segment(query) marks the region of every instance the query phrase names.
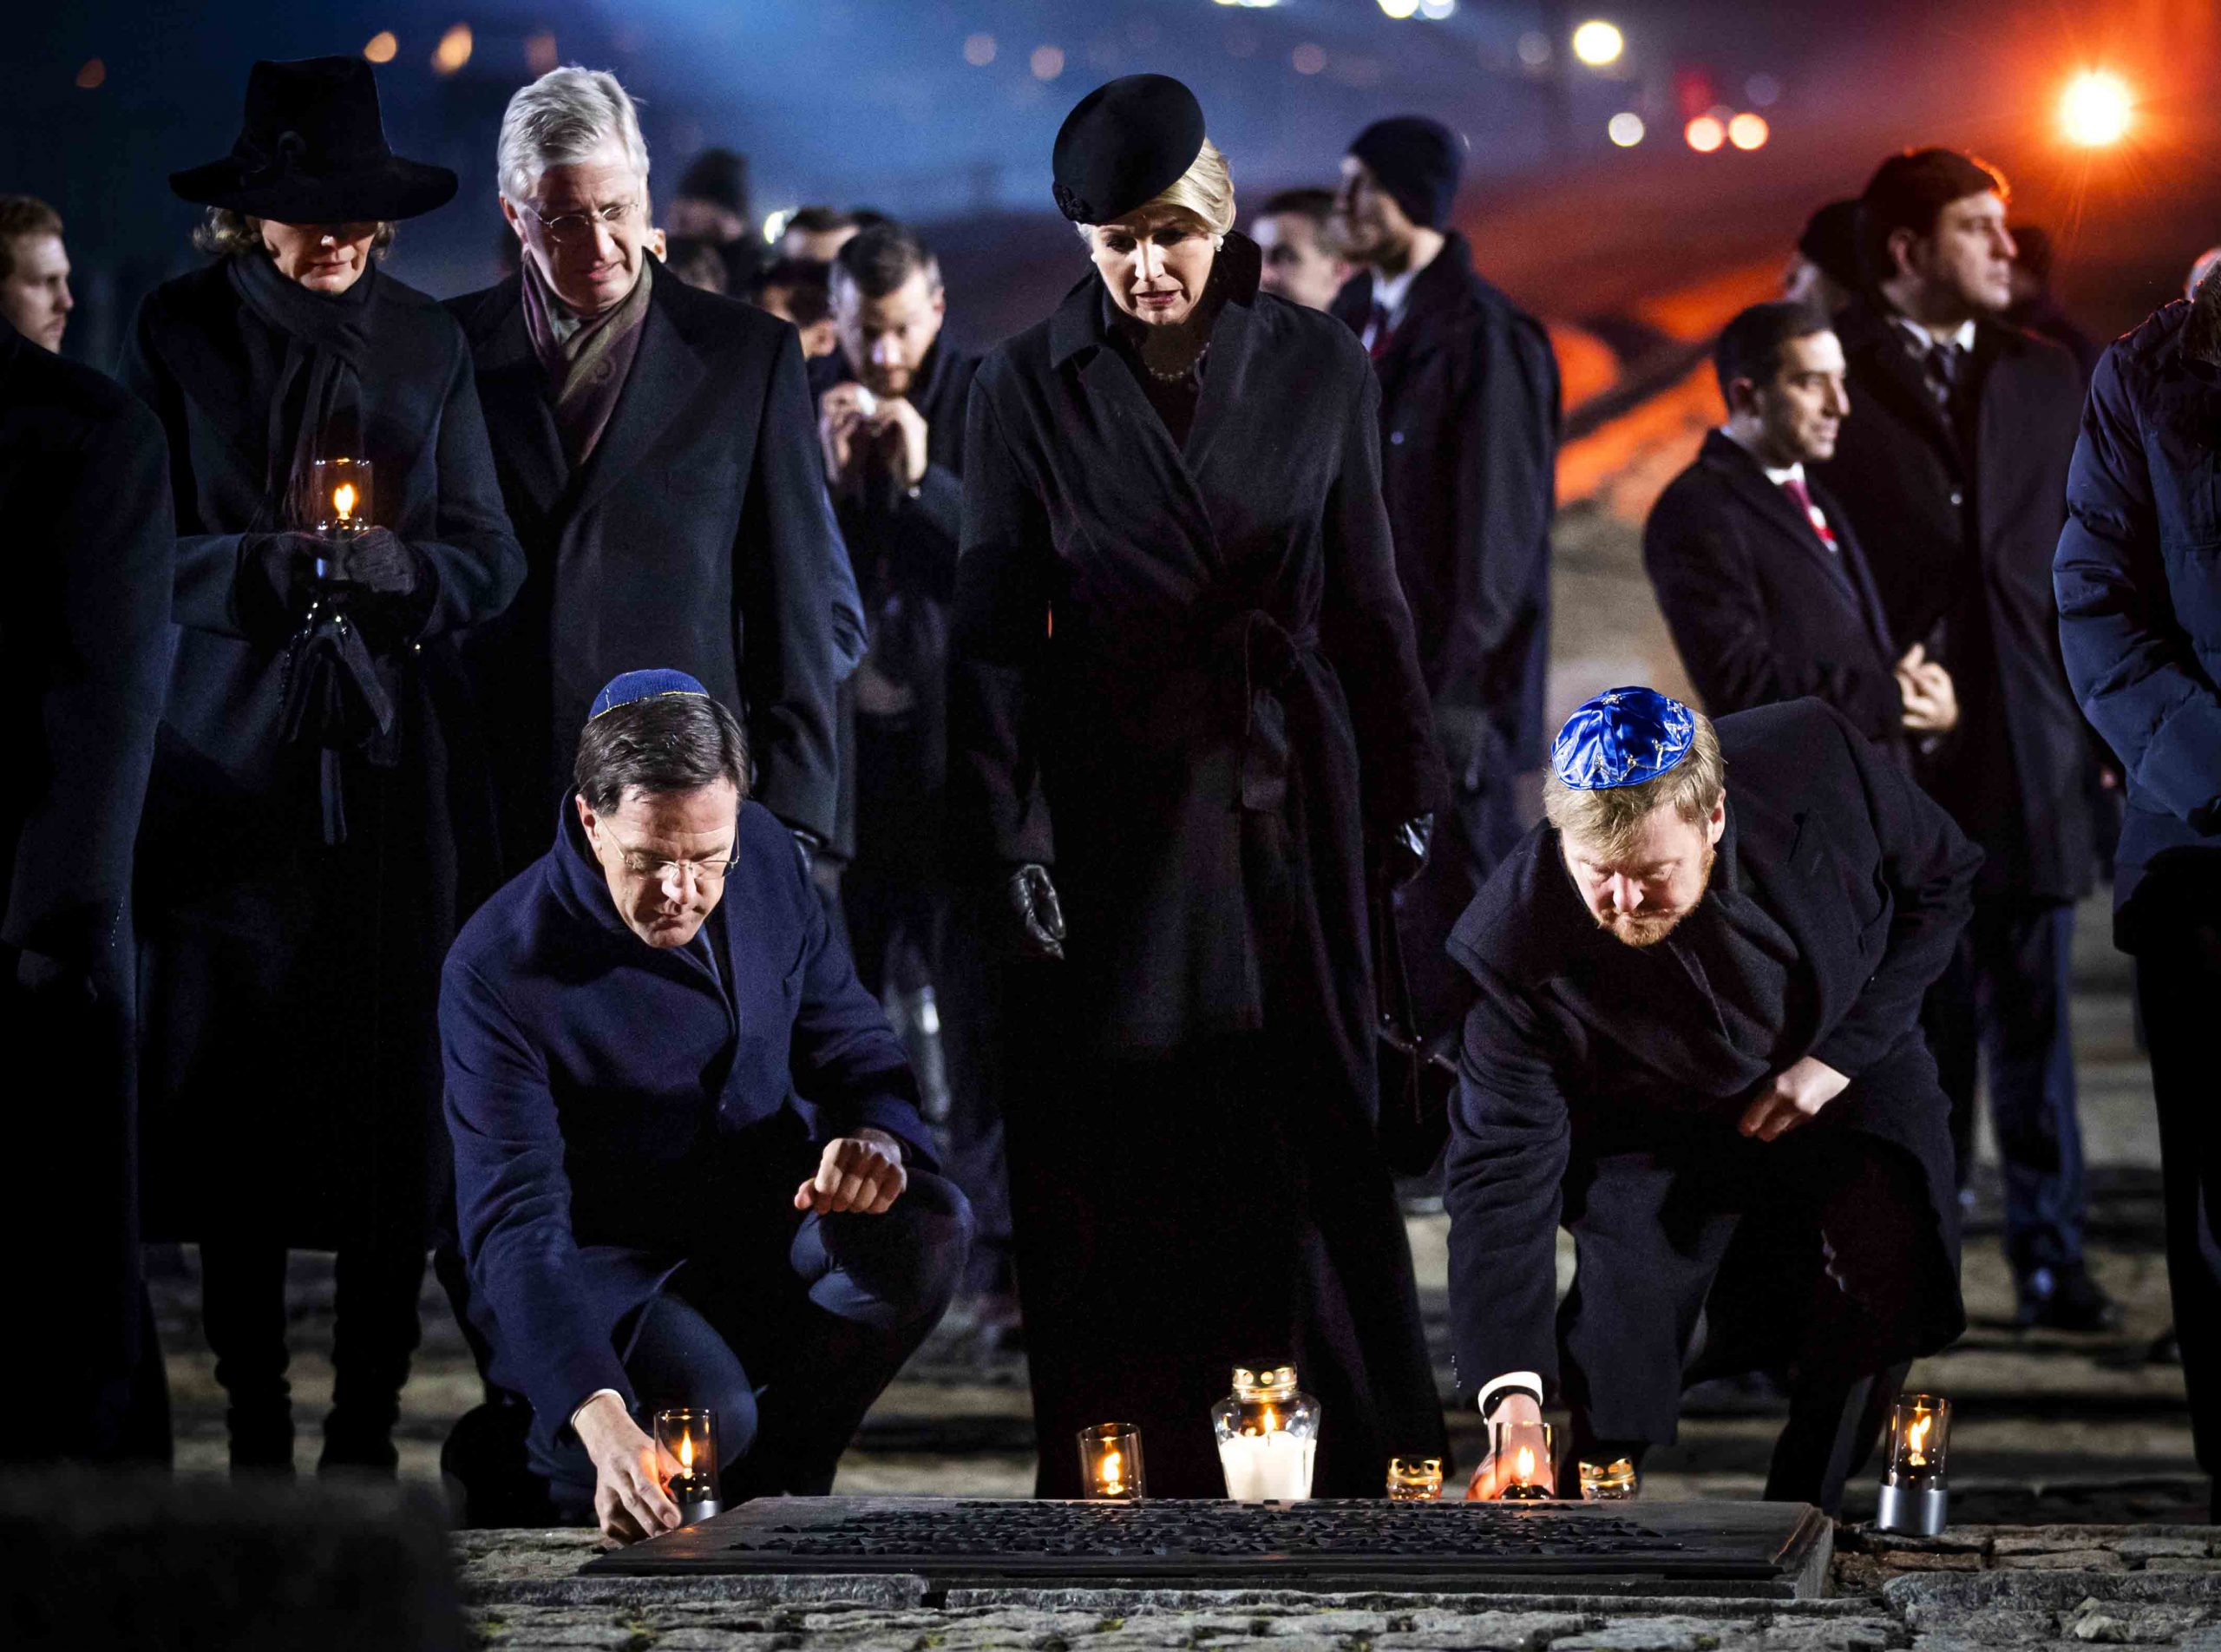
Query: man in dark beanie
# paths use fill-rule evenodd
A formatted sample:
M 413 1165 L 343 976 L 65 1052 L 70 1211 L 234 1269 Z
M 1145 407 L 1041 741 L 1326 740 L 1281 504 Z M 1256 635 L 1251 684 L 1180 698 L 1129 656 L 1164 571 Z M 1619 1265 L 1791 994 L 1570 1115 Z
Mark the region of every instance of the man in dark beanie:
M 1333 225 L 1346 256 L 1360 267 L 1332 307 L 1366 342 L 1380 382 L 1383 481 L 1401 582 L 1412 616 L 1437 733 L 1455 786 L 1454 809 L 1435 839 L 1432 865 L 1397 897 L 1421 1029 L 1447 1039 L 1461 1018 L 1467 988 L 1442 949 L 1458 915 L 1538 810 L 1548 626 L 1549 532 L 1559 422 L 1559 379 L 1544 329 L 1475 272 L 1468 241 L 1448 226 L 1464 148 L 1459 135 L 1430 119 L 1402 115 L 1374 123 L 1358 136 L 1344 161 Z
M 711 148 L 697 155 L 680 177 L 676 193 L 666 212 L 665 227 L 672 237 L 706 242 L 717 248 L 726 268 L 725 293 L 745 295 L 760 265 L 761 241 L 755 233 L 750 208 L 747 157 L 729 148 Z
M 2081 373 L 2066 351 L 2006 323 L 2015 252 L 2003 179 L 1984 163 L 1955 150 L 1931 148 L 1894 154 L 1879 166 L 1861 198 L 1860 239 L 1866 293 L 1838 318 L 1852 406 L 1832 459 L 1812 469 L 1866 548 L 1897 654 L 1919 645 L 1953 679 L 1961 712 L 1955 731 L 1921 744 L 1917 777 L 1984 852 L 1972 920 L 1928 1001 L 1923 1019 L 1953 1115 L 1962 1186 L 1969 1166 L 1977 1068 L 1985 1060 L 2004 1180 L 2006 1247 L 2019 1283 L 2019 1324 L 2094 1332 L 2116 1322 L 2118 1311 L 2084 1266 L 2082 1164 L 2068 1016 L 2068 971 L 2075 901 L 2091 888 L 2094 844 L 2088 791 L 2093 746 L 2062 671 L 2051 574 L 2082 403 Z
M 1809 305 L 1831 317 L 1851 299 L 1862 288 L 1857 237 L 1859 203 L 1854 199 L 1829 202 L 1812 213 L 1797 242 L 1784 274 L 1784 300 Z

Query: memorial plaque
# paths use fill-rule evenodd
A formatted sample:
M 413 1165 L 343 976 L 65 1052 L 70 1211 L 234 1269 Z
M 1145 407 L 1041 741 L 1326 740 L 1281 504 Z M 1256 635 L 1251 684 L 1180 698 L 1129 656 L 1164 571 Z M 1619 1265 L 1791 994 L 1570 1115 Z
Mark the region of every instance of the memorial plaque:
M 1831 1549 L 1831 1523 L 1807 1504 L 1725 1502 L 1394 1503 L 1383 1500 L 1315 1500 L 1288 1504 L 1165 1499 L 1134 1503 L 840 1497 L 756 1500 L 692 1526 L 600 1557 L 586 1568 L 592 1572 L 775 1575 L 897 1573 L 923 1576 L 935 1593 L 954 1589 L 1107 1587 L 1738 1596 L 1799 1597 L 1819 1593 Z

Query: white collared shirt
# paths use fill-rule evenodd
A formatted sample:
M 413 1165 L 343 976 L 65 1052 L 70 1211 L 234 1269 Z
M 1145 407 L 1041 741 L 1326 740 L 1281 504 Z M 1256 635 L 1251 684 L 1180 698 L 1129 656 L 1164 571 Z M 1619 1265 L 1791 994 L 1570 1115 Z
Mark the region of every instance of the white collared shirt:
M 1977 324 L 1972 319 L 1967 320 L 1946 338 L 1939 338 L 1927 328 L 1901 314 L 1892 313 L 1891 319 L 1910 334 L 1924 356 L 1939 343 L 1952 344 L 1962 353 L 1971 352 L 1975 341 Z
M 1366 321 L 1361 341 L 1369 351 L 1376 346 L 1381 310 L 1386 311 L 1386 330 L 1392 333 L 1403 318 L 1412 285 L 1420 270 L 1411 266 L 1394 277 L 1385 277 L 1376 271 L 1373 278 L 1372 304 L 1376 307 Z

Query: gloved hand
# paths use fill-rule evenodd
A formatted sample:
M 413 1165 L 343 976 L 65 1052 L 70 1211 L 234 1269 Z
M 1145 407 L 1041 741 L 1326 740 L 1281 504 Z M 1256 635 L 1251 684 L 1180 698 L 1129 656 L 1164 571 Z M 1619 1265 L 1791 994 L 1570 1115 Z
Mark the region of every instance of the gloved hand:
M 1435 817 L 1431 812 L 1410 818 L 1398 826 L 1386 839 L 1376 843 L 1374 852 L 1376 869 L 1388 888 L 1400 888 L 1418 877 L 1428 864 Z
M 420 560 L 390 529 L 370 527 L 344 541 L 338 554 L 339 577 L 351 585 L 383 596 L 405 597 L 414 593 L 421 580 Z
M 268 606 L 273 600 L 280 614 L 288 620 L 298 619 L 309 607 L 316 589 L 316 561 L 332 554 L 330 542 L 315 534 L 297 531 L 244 535 L 241 547 L 241 575 L 253 578 L 261 588 L 251 593 L 243 593 L 251 606 Z
M 1059 901 L 1047 869 L 1036 862 L 1020 865 L 1010 875 L 1006 887 L 1009 910 L 1012 918 L 1018 949 L 1023 957 L 1039 961 L 1061 961 L 1064 958 L 1063 943 L 1066 932 Z
M 817 864 L 817 857 L 822 843 L 815 833 L 801 828 L 789 828 L 790 833 L 806 878 L 815 880 Z

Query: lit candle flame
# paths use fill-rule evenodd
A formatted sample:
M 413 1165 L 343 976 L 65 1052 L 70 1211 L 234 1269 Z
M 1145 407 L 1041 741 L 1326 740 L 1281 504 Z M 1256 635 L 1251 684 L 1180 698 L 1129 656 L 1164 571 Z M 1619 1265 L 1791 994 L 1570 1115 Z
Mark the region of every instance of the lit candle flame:
M 1934 1421 L 1932 1414 L 1920 1412 L 1909 1430 L 1908 1439 L 1909 1462 L 1911 1466 L 1926 1466 L 1926 1439 Z
M 1523 1446 L 1518 1449 L 1515 1460 L 1514 1479 L 1516 1484 L 1526 1485 L 1534 1484 L 1536 1463 L 1534 1451 L 1531 1447 Z
M 682 1433 L 679 1439 L 678 1456 L 684 1474 L 691 1478 L 693 1472 L 693 1452 L 691 1433 Z
M 1099 1467 L 1099 1477 L 1102 1490 L 1111 1494 L 1123 1491 L 1123 1452 L 1115 1449 L 1105 1453 Z
M 358 498 L 357 489 L 351 482 L 343 482 L 334 490 L 333 502 L 338 518 L 344 522 L 351 518 Z

